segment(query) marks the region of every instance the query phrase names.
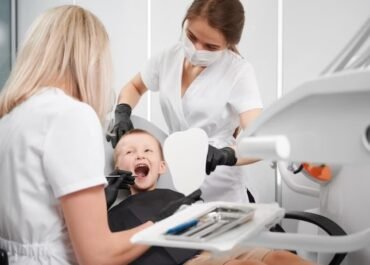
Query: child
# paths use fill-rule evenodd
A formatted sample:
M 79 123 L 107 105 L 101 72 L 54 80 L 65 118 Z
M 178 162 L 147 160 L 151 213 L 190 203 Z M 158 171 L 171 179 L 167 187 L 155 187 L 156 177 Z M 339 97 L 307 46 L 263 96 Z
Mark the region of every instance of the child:
M 116 146 L 114 154 L 114 158 L 116 169 L 118 169 L 132 172 L 135 177 L 135 184 L 130 186 L 131 195 L 109 211 L 109 223 L 110 227 L 113 232 L 124 230 L 130 227 L 135 227 L 139 224 L 152 219 L 152 217 L 157 215 L 169 202 L 178 200 L 185 197 L 184 195 L 175 191 L 166 189 L 156 189 L 157 182 L 161 174 L 165 173 L 166 168 L 161 145 L 157 139 L 147 132 L 139 129 L 134 129 L 125 134 Z M 192 250 L 171 248 L 153 247 L 131 264 L 182 264 L 187 260 L 200 252 L 197 250 Z
M 155 189 L 159 178 L 166 170 L 166 165 L 164 159 L 161 145 L 157 139 L 146 131 L 137 129 L 131 131 L 125 135 L 125 138 L 121 140 L 115 149 L 114 158 L 116 168 L 123 169 L 132 172 L 135 177 L 135 184 L 130 187 L 131 194 L 134 195 L 146 191 L 150 191 Z
M 134 129 L 126 133 L 120 140 L 116 147 L 114 155 L 115 165 L 117 169 L 130 171 L 136 176 L 135 180 L 135 184 L 130 187 L 131 195 L 121 203 L 112 208 L 109 212 L 109 223 L 112 231 L 120 231 L 134 227 L 152 218 L 170 201 L 185 197 L 181 193 L 165 189 L 155 189 L 159 176 L 165 172 L 166 168 L 161 145 L 155 137 L 146 131 L 138 129 Z M 287 251 L 274 251 L 270 249 L 258 248 L 249 249 L 238 256 L 220 257 L 214 258 L 208 252 L 195 250 L 157 247 L 153 247 L 131 264 L 159 264 L 163 265 L 170 264 L 184 264 L 188 265 L 205 264 L 240 264 L 271 265 L 276 264 L 293 265 L 309 265 L 310 263 Z

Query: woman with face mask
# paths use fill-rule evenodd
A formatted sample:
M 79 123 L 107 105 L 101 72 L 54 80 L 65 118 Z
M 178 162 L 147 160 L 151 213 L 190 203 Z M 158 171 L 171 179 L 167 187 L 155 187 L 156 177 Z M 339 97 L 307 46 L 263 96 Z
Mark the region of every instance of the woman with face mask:
M 257 161 L 252 159 L 237 157 L 231 146 L 235 145 L 234 131 L 238 128 L 247 128 L 260 113 L 262 108 L 262 104 L 254 71 L 250 63 L 238 53 L 236 46 L 240 41 L 245 19 L 243 7 L 239 0 L 194 0 L 187 12 L 183 21 L 183 31 L 180 42 L 150 60 L 145 68 L 139 73 L 127 84 L 122 89 L 115 112 L 115 124 L 107 139 L 112 142 L 113 147 L 125 132 L 133 128 L 130 118 L 132 108 L 136 106 L 141 96 L 148 90 L 159 92 L 162 111 L 169 129 L 169 133 L 185 130 L 192 127 L 202 128 L 209 136 L 209 145 L 206 167 L 207 176 L 201 188 L 206 201 L 219 200 L 237 202 L 253 201 L 253 197 L 246 188 L 241 168 L 233 165 L 244 165 Z

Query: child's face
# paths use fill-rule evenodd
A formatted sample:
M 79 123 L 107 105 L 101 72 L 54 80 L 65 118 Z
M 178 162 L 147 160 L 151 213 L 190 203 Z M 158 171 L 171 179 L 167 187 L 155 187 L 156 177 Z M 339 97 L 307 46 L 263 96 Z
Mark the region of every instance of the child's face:
M 132 134 L 129 134 L 123 137 L 117 147 L 120 148 L 116 163 L 116 167 L 123 170 L 131 171 L 135 177 L 135 185 L 132 186 L 131 191 L 134 194 L 139 192 L 152 190 L 155 189 L 157 181 L 160 175 L 164 173 L 166 169 L 165 163 L 162 158 L 159 143 L 150 135 L 143 133 L 136 133 Z

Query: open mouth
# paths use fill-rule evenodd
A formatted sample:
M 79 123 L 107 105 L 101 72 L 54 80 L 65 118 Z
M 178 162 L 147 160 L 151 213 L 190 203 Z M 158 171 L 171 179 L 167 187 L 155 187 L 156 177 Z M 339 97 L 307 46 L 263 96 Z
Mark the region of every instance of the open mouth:
M 148 165 L 144 164 L 137 164 L 135 167 L 135 175 L 138 177 L 145 177 L 147 176 L 149 172 L 149 168 Z

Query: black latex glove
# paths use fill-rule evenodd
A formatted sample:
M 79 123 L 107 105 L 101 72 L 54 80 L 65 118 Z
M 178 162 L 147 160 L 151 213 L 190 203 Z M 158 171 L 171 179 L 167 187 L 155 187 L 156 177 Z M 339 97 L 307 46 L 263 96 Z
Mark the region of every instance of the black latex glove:
M 202 193 L 200 189 L 197 189 L 197 190 L 187 196 L 184 197 L 170 202 L 165 206 L 157 216 L 153 217 L 152 222 L 157 222 L 162 220 L 170 216 L 174 213 L 183 205 L 190 205 L 196 202 L 197 201 L 202 200 L 201 195 Z
M 126 104 L 127 103 L 117 104 L 115 111 L 115 115 L 114 126 L 112 130 L 106 136 L 107 142 L 111 142 L 113 149 L 116 146 L 120 138 L 128 131 L 134 128 L 132 122 L 130 118 L 132 110 L 130 105 Z
M 115 201 L 117 197 L 119 189 L 129 189 L 129 185 L 134 185 L 135 181 L 135 177 L 134 176 L 133 177 L 131 172 L 123 170 L 116 169 L 107 177 L 108 185 L 105 189 L 105 194 L 107 202 L 107 207 L 109 208 Z
M 236 164 L 237 160 L 234 149 L 230 147 L 226 147 L 221 149 L 219 149 L 211 145 L 209 145 L 206 163 L 206 174 L 208 175 L 215 170 L 216 166 L 221 165 L 223 165 L 232 166 Z

